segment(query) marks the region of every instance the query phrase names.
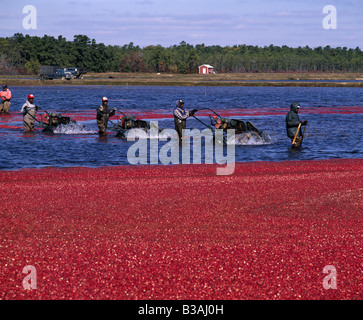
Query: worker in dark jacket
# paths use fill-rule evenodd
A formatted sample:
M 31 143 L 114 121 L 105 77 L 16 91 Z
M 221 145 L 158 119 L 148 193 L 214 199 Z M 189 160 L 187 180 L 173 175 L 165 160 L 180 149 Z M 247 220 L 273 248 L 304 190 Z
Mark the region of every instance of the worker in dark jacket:
M 307 125 L 307 121 L 301 122 L 298 113 L 300 107 L 300 103 L 292 103 L 290 107 L 290 110 L 286 116 L 286 120 L 285 118 L 286 124 L 287 136 L 293 141 L 294 138 L 298 129 L 300 122 L 302 126 L 303 125 Z M 295 146 L 299 146 L 301 142 L 302 131 L 300 125 L 300 128 L 295 141 Z
M 110 109 L 108 105 L 108 98 L 103 96 L 102 101 L 102 105 L 98 107 L 96 119 L 97 119 L 97 124 L 99 128 L 99 134 L 104 136 L 107 132 L 106 131 L 109 118 L 115 115 L 116 109 L 115 107 L 110 113 Z
M 191 116 L 193 116 L 197 109 L 193 109 L 193 110 L 189 112 L 184 109 L 184 103 L 181 99 L 176 101 L 176 106 L 173 111 L 174 119 L 175 129 L 177 132 L 179 137 L 179 141 L 182 141 L 183 137 L 183 129 L 186 129 L 186 119 Z

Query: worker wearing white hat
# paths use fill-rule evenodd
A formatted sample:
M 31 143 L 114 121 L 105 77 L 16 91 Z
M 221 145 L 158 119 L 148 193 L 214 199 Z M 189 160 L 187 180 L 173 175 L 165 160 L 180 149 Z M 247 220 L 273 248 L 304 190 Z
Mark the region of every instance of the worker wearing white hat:
M 107 132 L 106 131 L 109 117 L 111 117 L 115 115 L 116 108 L 114 107 L 112 111 L 110 113 L 110 109 L 108 105 L 108 98 L 103 96 L 102 101 L 102 105 L 99 106 L 97 110 L 97 115 L 96 120 L 97 118 L 97 124 L 99 128 L 99 134 L 104 136 Z

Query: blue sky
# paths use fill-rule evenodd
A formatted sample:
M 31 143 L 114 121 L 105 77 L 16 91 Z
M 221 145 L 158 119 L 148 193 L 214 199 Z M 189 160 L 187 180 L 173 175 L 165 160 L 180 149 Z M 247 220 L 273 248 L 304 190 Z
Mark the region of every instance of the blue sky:
M 0 14 L 0 36 L 10 36 L 18 32 L 25 34 L 41 36 L 45 34 L 57 37 L 61 35 L 72 41 L 75 34 L 82 34 L 105 44 L 122 45 L 132 42 L 140 46 L 155 45 L 170 46 L 184 41 L 191 44 L 219 45 L 223 46 L 241 44 L 264 46 L 272 44 L 280 46 L 285 45 L 293 47 L 304 46 L 316 47 L 329 45 L 333 47 L 363 48 L 363 0 L 281 0 L 277 1 L 259 0 L 121 0 L 95 0 L 91 1 L 79 0 L 47 1 L 43 0 L 9 1 L 0 0 L 2 10 Z M 325 16 L 322 9 L 327 5 L 335 5 L 337 12 L 337 29 L 324 30 L 322 23 Z M 30 4 L 37 9 L 37 29 L 27 30 L 23 28 L 23 19 L 27 16 L 23 12 L 23 7 Z

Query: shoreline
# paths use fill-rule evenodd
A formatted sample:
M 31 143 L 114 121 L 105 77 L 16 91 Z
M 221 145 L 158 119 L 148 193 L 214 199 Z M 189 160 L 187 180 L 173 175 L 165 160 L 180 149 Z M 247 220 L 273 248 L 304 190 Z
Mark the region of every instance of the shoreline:
M 34 76 L 0 76 L 0 80 L 11 86 L 70 86 L 74 85 L 83 86 L 99 85 L 106 86 L 206 86 L 267 86 L 284 87 L 288 86 L 311 87 L 363 87 L 363 75 L 359 73 L 277 73 L 245 74 L 216 74 L 210 75 L 188 74 L 160 74 L 138 73 L 89 73 L 84 75 L 84 79 L 62 80 L 58 79 L 54 80 L 39 80 Z
M 84 299 L 125 300 L 237 300 L 255 299 L 270 300 L 324 300 L 361 299 L 360 249 L 362 245 L 359 235 L 363 226 L 360 210 L 363 184 L 363 159 L 346 159 L 342 160 L 325 160 L 237 163 L 235 172 L 229 176 L 216 176 L 216 165 L 143 166 L 89 168 L 64 168 L 24 169 L 20 171 L 0 171 L 2 207 L 2 231 L 0 239 L 0 259 L 3 265 L 0 298 L 4 300 Z M 35 266 L 39 277 L 37 290 L 24 290 L 22 284 L 25 275 L 21 272 L 26 264 Z M 337 269 L 338 286 L 336 290 L 323 288 L 324 266 L 333 266 Z

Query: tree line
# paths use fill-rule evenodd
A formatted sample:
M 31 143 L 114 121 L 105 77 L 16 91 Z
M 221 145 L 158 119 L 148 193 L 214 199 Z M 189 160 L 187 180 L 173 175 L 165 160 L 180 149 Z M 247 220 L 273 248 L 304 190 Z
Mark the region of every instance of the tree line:
M 284 46 L 276 46 L 272 45 L 262 47 L 247 45 L 221 46 L 217 45 L 207 46 L 203 44 L 192 45 L 183 41 L 177 45 L 166 47 L 159 45 L 150 45 L 142 48 L 132 42 L 124 45 L 107 45 L 99 43 L 85 35 L 75 35 L 73 41 L 68 41 L 62 36 L 55 37 L 46 35 L 42 37 L 26 35 L 17 33 L 10 37 L 0 37 L 0 74 L 38 74 L 41 65 L 55 65 L 61 67 L 85 67 L 90 72 L 124 72 L 197 73 L 199 65 L 206 63 L 214 66 L 215 71 L 221 73 L 254 72 L 363 72 L 363 54 L 359 47 L 353 48 L 342 47 L 332 48 L 330 46 L 311 48 L 307 46 L 295 48 Z

